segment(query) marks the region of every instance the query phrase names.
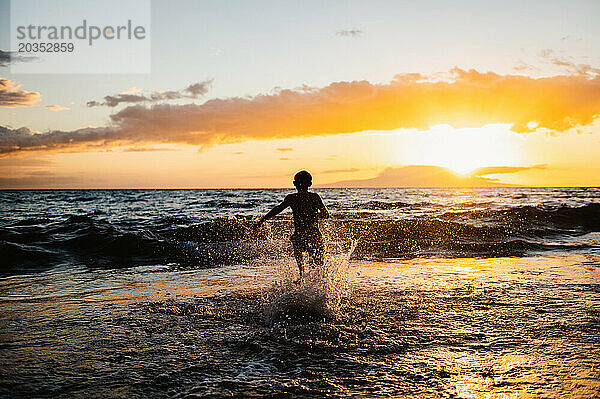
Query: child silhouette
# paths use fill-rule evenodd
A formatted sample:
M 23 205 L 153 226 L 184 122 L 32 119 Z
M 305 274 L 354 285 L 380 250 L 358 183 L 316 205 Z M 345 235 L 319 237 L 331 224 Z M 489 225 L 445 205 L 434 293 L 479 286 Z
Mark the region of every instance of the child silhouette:
M 277 205 L 257 222 L 256 227 L 260 227 L 266 220 L 280 213 L 289 206 L 292 210 L 294 223 L 294 232 L 291 237 L 294 250 L 294 254 L 299 270 L 300 277 L 304 273 L 303 257 L 303 253 L 307 252 L 315 264 L 321 266 L 324 262 L 324 248 L 323 239 L 318 224 L 318 219 L 329 218 L 329 213 L 322 200 L 318 194 L 307 191 L 312 184 L 312 176 L 308 172 L 303 170 L 297 173 L 294 178 L 294 185 L 297 189 L 297 193 L 287 195 L 281 204 Z

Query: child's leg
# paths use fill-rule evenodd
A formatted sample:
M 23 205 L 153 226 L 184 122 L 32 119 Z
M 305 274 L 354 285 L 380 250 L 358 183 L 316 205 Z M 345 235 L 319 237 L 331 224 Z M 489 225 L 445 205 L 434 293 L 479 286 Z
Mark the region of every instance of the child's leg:
M 291 240 L 293 247 L 294 256 L 296 260 L 299 271 L 299 275 L 302 276 L 304 271 L 303 259 L 303 255 L 304 247 L 303 242 L 300 237 L 299 237 L 295 234 L 291 235 Z
M 315 251 L 314 259 L 314 263 L 318 266 L 323 266 L 324 264 L 324 250 L 319 250 Z
M 302 276 L 304 271 L 303 262 L 303 252 L 299 250 L 298 251 L 294 245 L 294 254 L 297 264 L 299 270 L 299 274 L 301 278 Z
M 324 254 L 325 250 L 324 245 L 321 238 L 315 240 L 312 244 L 312 249 L 311 247 L 310 255 L 313 259 L 313 263 L 317 266 L 323 266 L 324 264 Z

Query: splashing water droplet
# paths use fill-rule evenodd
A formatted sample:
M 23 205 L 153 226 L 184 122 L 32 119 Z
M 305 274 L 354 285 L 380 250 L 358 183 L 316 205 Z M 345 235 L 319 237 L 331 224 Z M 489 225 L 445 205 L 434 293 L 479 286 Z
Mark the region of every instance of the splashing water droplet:
M 349 286 L 348 281 L 349 259 L 356 246 L 358 241 L 352 241 L 347 251 L 342 251 L 335 253 L 327 253 L 323 266 L 316 266 L 310 269 L 300 278 L 294 281 L 290 279 L 275 283 L 263 298 L 265 316 L 268 325 L 279 323 L 291 323 L 315 320 L 333 319 L 339 316 L 340 305 L 344 297 L 348 295 Z

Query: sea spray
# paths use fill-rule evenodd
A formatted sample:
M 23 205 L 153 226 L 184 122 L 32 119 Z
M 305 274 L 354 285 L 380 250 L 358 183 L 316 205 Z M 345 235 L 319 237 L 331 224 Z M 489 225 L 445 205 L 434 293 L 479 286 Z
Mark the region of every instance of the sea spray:
M 289 278 L 278 281 L 265 293 L 263 300 L 265 317 L 267 325 L 273 325 L 277 323 L 292 323 L 312 320 L 333 319 L 337 317 L 343 299 L 348 296 L 348 283 L 349 259 L 358 242 L 352 241 L 347 251 L 342 252 L 326 253 L 324 266 L 313 266 L 298 280 L 293 281 Z

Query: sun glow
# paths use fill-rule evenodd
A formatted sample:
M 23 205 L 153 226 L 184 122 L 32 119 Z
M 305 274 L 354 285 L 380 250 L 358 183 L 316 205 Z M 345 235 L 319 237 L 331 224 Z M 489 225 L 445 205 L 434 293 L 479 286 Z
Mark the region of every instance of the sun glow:
M 516 133 L 509 130 L 510 125 L 500 124 L 488 125 L 479 128 L 470 128 L 456 129 L 448 125 L 436 125 L 425 131 L 414 131 L 403 133 L 398 144 L 400 148 L 397 162 L 401 164 L 410 164 L 429 165 L 446 167 L 459 174 L 467 174 L 475 169 L 486 166 L 511 166 L 522 163 L 521 144 L 522 138 Z

